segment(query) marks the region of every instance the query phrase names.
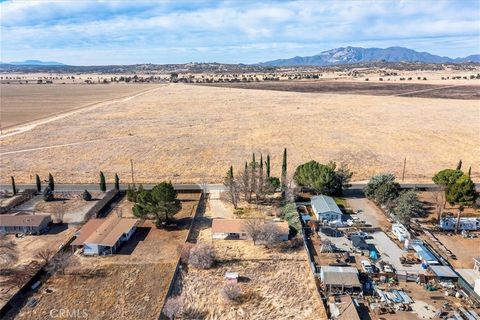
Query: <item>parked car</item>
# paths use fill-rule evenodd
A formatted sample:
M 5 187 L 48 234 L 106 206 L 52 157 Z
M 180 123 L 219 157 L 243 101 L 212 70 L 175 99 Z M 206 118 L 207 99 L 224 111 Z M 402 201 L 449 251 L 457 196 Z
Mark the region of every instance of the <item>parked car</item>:
M 351 240 L 352 236 L 356 236 L 362 238 L 362 239 L 366 239 L 370 238 L 370 235 L 368 233 L 360 231 L 356 231 L 348 234 L 347 237 L 348 240 Z
M 393 273 L 394 271 L 391 265 L 387 264 L 386 263 L 383 267 L 383 272 L 388 273 Z
M 374 271 L 372 264 L 368 261 L 366 260 L 362 260 L 361 263 L 363 271 L 367 273 L 373 273 Z

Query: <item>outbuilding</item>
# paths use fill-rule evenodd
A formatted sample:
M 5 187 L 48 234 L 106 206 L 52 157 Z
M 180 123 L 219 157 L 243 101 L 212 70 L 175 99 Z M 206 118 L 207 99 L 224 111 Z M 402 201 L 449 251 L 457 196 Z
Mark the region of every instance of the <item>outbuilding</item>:
M 327 196 L 323 195 L 319 195 L 311 197 L 311 206 L 318 220 L 337 221 L 342 221 L 342 213 L 340 209 L 332 197 Z
M 455 281 L 458 279 L 458 275 L 448 266 L 433 265 L 429 267 L 430 271 L 437 277 L 439 281 L 446 280 L 451 280 Z
M 348 293 L 353 294 L 362 292 L 362 286 L 359 280 L 358 275 L 358 269 L 351 267 L 327 266 L 321 266 L 320 276 L 324 290 L 331 294 L 339 294 Z

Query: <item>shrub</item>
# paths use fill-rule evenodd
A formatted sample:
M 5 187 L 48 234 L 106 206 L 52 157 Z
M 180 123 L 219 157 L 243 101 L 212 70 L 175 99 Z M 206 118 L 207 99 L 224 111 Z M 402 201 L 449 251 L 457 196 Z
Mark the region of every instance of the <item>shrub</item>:
M 82 194 L 82 196 L 83 200 L 87 201 L 91 201 L 92 200 L 92 196 L 86 189 Z
M 215 261 L 215 251 L 212 245 L 208 244 L 199 244 L 194 247 L 190 250 L 189 259 L 189 263 L 196 268 L 205 269 L 211 268 Z
M 167 299 L 163 308 L 163 312 L 166 317 L 170 319 L 174 319 L 176 315 L 180 314 L 183 308 L 183 299 L 179 296 L 175 296 L 177 297 L 171 297 Z
M 227 283 L 221 290 L 221 294 L 225 301 L 230 302 L 238 302 L 240 298 L 241 294 L 240 288 L 238 284 L 234 283 Z
M 54 196 L 53 192 L 50 188 L 50 187 L 47 186 L 44 190 L 43 195 L 44 201 L 52 201 L 54 200 Z

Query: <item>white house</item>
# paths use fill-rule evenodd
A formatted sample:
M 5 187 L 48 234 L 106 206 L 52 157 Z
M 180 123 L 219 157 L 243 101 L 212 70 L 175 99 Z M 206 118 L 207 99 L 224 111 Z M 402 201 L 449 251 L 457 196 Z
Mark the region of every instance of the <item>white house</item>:
M 403 242 L 408 239 L 410 239 L 411 236 L 407 229 L 406 229 L 404 225 L 400 224 L 396 223 L 398 224 L 392 224 L 392 232 L 396 237 L 399 241 Z
M 17 213 L 13 214 L 4 214 L 0 215 L 0 234 L 6 234 L 11 233 L 22 234 L 20 233 L 29 234 L 40 234 L 48 229 L 48 226 L 51 221 L 50 215 L 46 214 L 32 214 Z
M 470 231 L 480 230 L 480 218 L 473 218 L 464 217 L 460 218 L 459 230 L 463 230 Z M 457 222 L 457 218 L 453 217 L 445 217 L 440 220 L 440 221 L 439 225 L 441 230 L 447 231 L 451 231 L 455 230 L 455 227 Z
M 74 248 L 83 246 L 83 254 L 86 255 L 112 254 L 117 251 L 121 244 L 122 243 L 129 240 L 135 231 L 138 220 L 136 219 L 123 219 L 113 215 L 108 218 L 102 219 L 90 219 L 76 234 L 76 238 L 71 244 Z
M 333 198 L 323 195 L 319 195 L 317 196 L 313 196 L 311 200 L 311 205 L 314 212 L 318 220 L 326 220 L 331 221 L 340 220 L 341 222 L 342 217 L 342 213 L 341 211 L 335 202 Z
M 249 219 L 213 219 L 212 226 L 212 238 L 215 239 L 240 240 L 244 240 L 251 239 L 247 233 L 245 224 Z M 284 221 L 268 221 L 262 220 L 262 223 L 267 224 L 273 224 L 276 228 L 278 232 L 278 236 L 279 240 L 283 241 L 287 241 L 289 236 L 289 229 L 288 222 Z

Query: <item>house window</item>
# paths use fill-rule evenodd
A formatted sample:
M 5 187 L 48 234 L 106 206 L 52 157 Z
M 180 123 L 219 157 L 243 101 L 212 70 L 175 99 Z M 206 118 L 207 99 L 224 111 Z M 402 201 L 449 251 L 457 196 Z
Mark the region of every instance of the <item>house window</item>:
M 242 233 L 242 236 L 246 236 L 246 233 Z

